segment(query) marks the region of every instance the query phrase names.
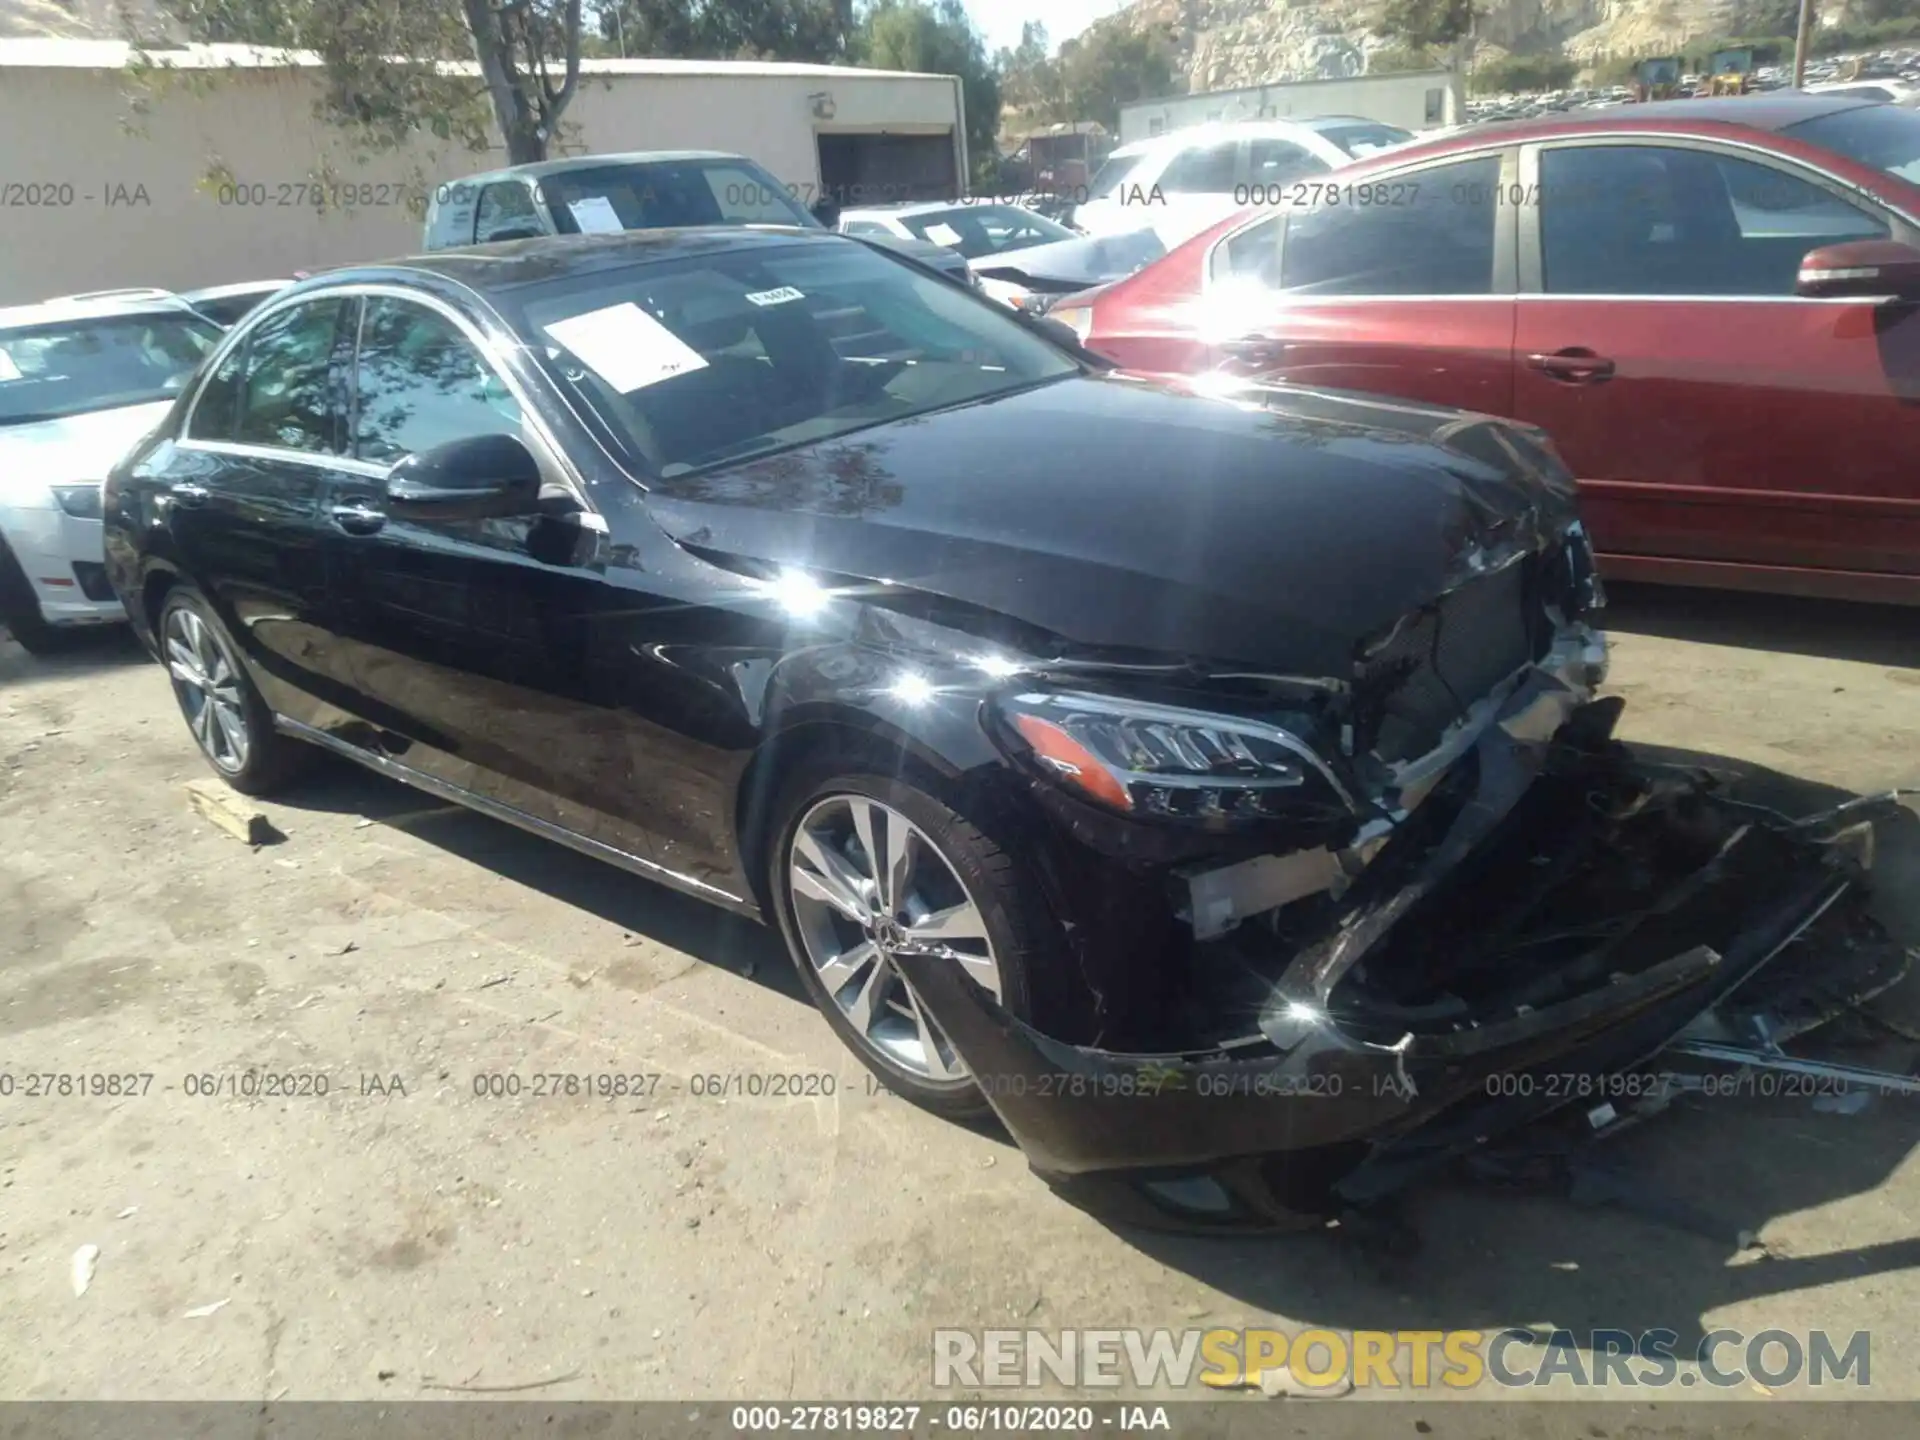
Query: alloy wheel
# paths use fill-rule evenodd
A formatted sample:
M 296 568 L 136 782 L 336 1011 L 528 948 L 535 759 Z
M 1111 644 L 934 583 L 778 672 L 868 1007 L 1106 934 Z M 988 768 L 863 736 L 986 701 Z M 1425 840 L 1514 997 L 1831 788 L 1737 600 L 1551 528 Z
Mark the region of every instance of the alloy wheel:
M 997 999 L 1002 996 L 1000 974 L 980 907 L 933 840 L 898 810 L 863 795 L 841 794 L 820 799 L 803 815 L 790 844 L 787 870 L 797 928 L 822 986 L 865 1043 L 898 1068 L 932 1082 L 956 1082 L 968 1079 L 968 1070 L 893 963 L 900 954 L 930 954 L 954 962 Z
M 163 636 L 167 663 L 178 701 L 197 742 L 212 763 L 224 773 L 235 773 L 245 768 L 251 750 L 237 664 L 203 618 L 191 609 L 181 605 L 168 613 Z

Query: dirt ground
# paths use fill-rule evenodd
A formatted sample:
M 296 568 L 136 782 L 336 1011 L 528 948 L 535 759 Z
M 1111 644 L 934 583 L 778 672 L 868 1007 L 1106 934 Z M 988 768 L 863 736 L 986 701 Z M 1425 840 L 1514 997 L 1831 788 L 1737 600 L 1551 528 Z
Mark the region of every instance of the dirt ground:
M 1198 1327 L 1674 1329 L 1683 1348 L 1711 1328 L 1873 1331 L 1873 1395 L 1920 1396 L 1919 1104 L 1877 1097 L 1856 1114 L 1818 1113 L 1808 1099 L 1692 1101 L 1617 1143 L 1616 1160 L 1654 1191 L 1706 1212 L 1719 1239 L 1627 1212 L 1451 1180 L 1413 1198 L 1420 1253 L 1389 1262 L 1329 1233 L 1232 1243 L 1115 1232 L 1051 1196 L 1001 1134 L 959 1128 L 877 1095 L 803 998 L 772 935 L 594 862 L 341 765 L 266 809 L 285 841 L 251 851 L 190 812 L 182 786 L 205 775 L 162 676 L 128 641 L 110 636 L 50 662 L 0 640 L 0 1065 L 17 1087 L 0 1101 L 0 1398 L 400 1398 L 556 1380 L 543 1397 L 925 1398 L 933 1327 Z M 1615 596 L 1615 677 L 1629 738 L 1751 768 L 1792 807 L 1920 781 L 1920 613 L 1651 589 Z M 1878 903 L 1908 938 L 1920 937 L 1920 822 L 1882 835 Z M 634 1075 L 642 1092 L 617 1099 L 483 1096 L 484 1076 L 537 1073 Z M 151 1075 L 143 1094 L 26 1098 L 24 1077 L 45 1072 Z M 715 1098 L 708 1076 L 830 1075 L 831 1098 Z M 1831 1041 L 1836 1057 L 1914 1068 L 1920 1046 L 1858 1019 Z M 329 1093 L 263 1098 L 224 1090 L 247 1072 L 326 1078 Z M 1896 1028 L 1920 1034 L 1920 981 L 1876 1003 Z M 88 1244 L 100 1251 L 89 1289 L 75 1297 L 70 1260 Z

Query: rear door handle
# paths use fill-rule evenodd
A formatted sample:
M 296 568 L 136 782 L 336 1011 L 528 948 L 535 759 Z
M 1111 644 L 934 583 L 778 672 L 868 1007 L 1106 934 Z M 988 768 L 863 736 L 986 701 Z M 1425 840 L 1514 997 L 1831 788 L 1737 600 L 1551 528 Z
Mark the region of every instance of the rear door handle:
M 383 512 L 363 504 L 344 504 L 331 507 L 331 516 L 334 524 L 344 532 L 356 535 L 373 535 L 383 528 L 388 518 Z
M 170 486 L 167 493 L 173 503 L 183 507 L 190 508 L 202 505 L 210 498 L 210 491 L 205 487 L 197 483 L 187 481 L 176 483 Z
M 1225 356 L 1244 364 L 1259 367 L 1273 367 L 1283 362 L 1289 347 L 1286 342 L 1262 335 L 1249 335 L 1220 341 L 1218 347 Z
M 1584 347 L 1569 347 L 1552 353 L 1534 353 L 1527 356 L 1529 366 L 1553 379 L 1568 383 L 1582 384 L 1604 382 L 1615 374 L 1615 362 Z

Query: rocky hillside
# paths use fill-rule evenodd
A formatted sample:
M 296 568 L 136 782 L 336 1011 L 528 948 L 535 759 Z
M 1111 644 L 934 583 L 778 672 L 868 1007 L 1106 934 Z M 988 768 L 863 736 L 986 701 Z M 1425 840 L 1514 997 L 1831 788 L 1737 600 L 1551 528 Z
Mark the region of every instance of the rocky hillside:
M 1172 35 L 1186 64 L 1189 90 L 1204 91 L 1287 78 L 1341 77 L 1365 72 L 1368 54 L 1391 43 L 1372 33 L 1382 0 L 1139 0 L 1103 23 L 1138 31 L 1161 29 Z M 1682 49 L 1685 44 L 1725 35 L 1738 28 L 1741 0 L 1484 0 L 1473 52 L 1479 60 L 1507 53 L 1559 52 L 1582 63 Z M 1839 9 L 1829 0 L 1822 12 Z

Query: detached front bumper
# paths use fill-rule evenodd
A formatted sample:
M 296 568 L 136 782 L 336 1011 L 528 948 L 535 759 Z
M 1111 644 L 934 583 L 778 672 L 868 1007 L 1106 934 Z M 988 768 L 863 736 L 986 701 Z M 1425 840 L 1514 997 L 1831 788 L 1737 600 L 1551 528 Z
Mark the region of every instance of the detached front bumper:
M 1126 1222 L 1214 1230 L 1293 1227 L 1381 1197 L 1495 1137 L 1588 1096 L 1605 1098 L 1704 1014 L 1819 1003 L 1819 994 L 1855 1001 L 1898 979 L 1906 957 L 1859 905 L 1863 866 L 1819 824 L 1788 822 L 1715 795 L 1706 780 L 1641 766 L 1609 737 L 1619 702 L 1592 703 L 1537 672 L 1383 846 L 1338 905 L 1326 902 L 1305 931 L 1243 925 L 1233 945 L 1270 976 L 1261 995 L 1221 1001 L 1247 1012 L 1236 1038 L 1131 1055 L 1059 1042 L 1014 1019 L 954 966 L 913 954 L 896 960 L 1037 1172 L 1071 1200 Z

